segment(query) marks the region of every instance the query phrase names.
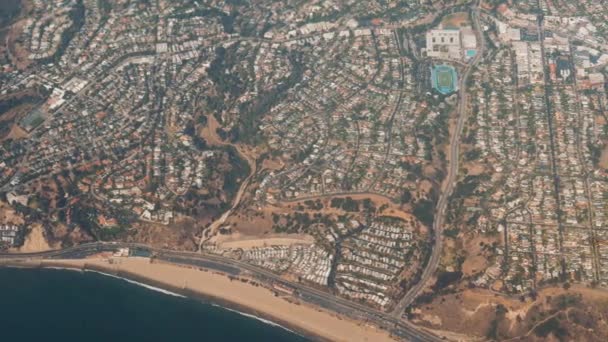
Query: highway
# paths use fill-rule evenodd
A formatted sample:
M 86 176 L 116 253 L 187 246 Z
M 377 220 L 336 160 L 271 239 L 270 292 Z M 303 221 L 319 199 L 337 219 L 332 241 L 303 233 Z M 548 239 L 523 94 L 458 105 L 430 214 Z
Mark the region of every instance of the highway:
M 561 267 L 561 277 L 566 276 L 566 262 L 563 245 L 564 237 L 564 229 L 561 205 L 562 203 L 560 187 L 560 179 L 558 169 L 557 145 L 553 119 L 553 105 L 551 99 L 553 90 L 551 84 L 552 84 L 550 76 L 547 70 L 549 69 L 545 50 L 545 45 L 544 14 L 539 14 L 537 18 L 538 32 L 538 37 L 540 45 L 543 76 L 545 111 L 549 135 L 549 149 L 551 157 L 551 169 L 554 187 L 555 207 L 555 211 L 557 216 L 558 238 L 559 255 Z
M 433 249 L 419 281 L 411 288 L 389 314 L 336 296 L 328 292 L 301 284 L 284 280 L 278 275 L 267 270 L 233 259 L 197 252 L 183 252 L 154 248 L 145 245 L 126 243 L 89 243 L 56 251 L 22 254 L 0 254 L 0 260 L 78 259 L 105 251 L 115 251 L 119 248 L 137 249 L 151 255 L 160 260 L 181 265 L 187 265 L 215 270 L 230 275 L 248 274 L 266 283 L 278 283 L 294 288 L 297 297 L 306 302 L 346 316 L 370 322 L 383 328 L 402 339 L 410 341 L 442 341 L 442 338 L 414 325 L 402 317 L 405 309 L 410 306 L 427 285 L 437 270 L 442 252 L 442 234 L 448 201 L 453 191 L 459 169 L 459 144 L 466 117 L 467 100 L 466 83 L 473 68 L 481 59 L 485 50 L 485 41 L 479 21 L 478 5 L 471 9 L 472 22 L 480 43 L 477 54 L 464 68 L 459 81 L 459 99 L 457 111 L 458 118 L 456 127 L 450 138 L 450 152 L 446 178 L 437 205 L 432 229 L 434 233 Z M 238 204 L 238 199 L 233 207 Z M 222 217 L 219 222 L 224 222 Z
M 287 281 L 283 279 L 278 275 L 267 270 L 236 260 L 220 256 L 193 252 L 184 252 L 153 248 L 142 244 L 126 243 L 111 243 L 96 242 L 76 246 L 61 250 L 36 253 L 8 254 L 0 254 L 0 260 L 27 261 L 32 261 L 44 259 L 79 259 L 102 252 L 113 252 L 121 248 L 128 248 L 139 251 L 142 255 L 154 255 L 155 259 L 181 265 L 200 267 L 217 271 L 234 276 L 245 274 L 256 278 L 265 283 L 278 283 L 295 289 L 297 297 L 306 302 L 349 317 L 372 323 L 391 332 L 395 336 L 408 341 L 442 341 L 443 339 L 406 321 L 391 316 L 381 311 L 335 296 L 330 293 L 298 283 Z
M 481 30 L 479 19 L 478 4 L 471 11 L 472 22 L 480 43 L 479 49 L 477 53 L 470 63 L 466 66 L 459 81 L 459 102 L 457 111 L 458 117 L 457 125 L 451 137 L 448 173 L 441 192 L 437 205 L 434 217 L 433 227 L 434 237 L 434 243 L 430 258 L 423 272 L 420 280 L 411 288 L 390 313 L 391 316 L 398 319 L 402 317 L 404 311 L 417 297 L 425 288 L 427 283 L 436 271 L 441 257 L 442 247 L 442 237 L 443 226 L 447 208 L 448 201 L 453 191 L 459 167 L 459 150 L 460 138 L 466 117 L 467 99 L 466 84 L 471 71 L 481 58 L 485 50 L 485 38 Z

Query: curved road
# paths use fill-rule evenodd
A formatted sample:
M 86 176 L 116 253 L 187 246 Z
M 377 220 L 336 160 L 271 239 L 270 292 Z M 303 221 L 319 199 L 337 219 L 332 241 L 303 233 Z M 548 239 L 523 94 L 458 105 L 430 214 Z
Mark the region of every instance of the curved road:
M 26 260 L 72 258 L 81 258 L 103 251 L 113 251 L 121 247 L 138 248 L 157 255 L 158 259 L 178 264 L 194 265 L 201 267 L 215 269 L 228 274 L 238 274 L 243 271 L 251 274 L 260 279 L 290 286 L 297 290 L 297 294 L 302 300 L 345 315 L 369 321 L 389 331 L 396 336 L 411 341 L 441 341 L 441 338 L 413 325 L 409 322 L 401 319 L 404 310 L 412 303 L 425 287 L 431 277 L 435 272 L 439 263 L 442 249 L 442 232 L 448 200 L 453 190 L 458 170 L 459 142 L 465 119 L 465 112 L 467 104 L 466 84 L 473 66 L 478 63 L 485 49 L 485 41 L 480 29 L 478 8 L 474 7 L 472 13 L 473 24 L 477 32 L 480 43 L 480 47 L 476 56 L 465 68 L 459 83 L 459 90 L 458 123 L 450 141 L 450 158 L 447 177 L 437 205 L 433 227 L 435 239 L 431 255 L 419 282 L 403 297 L 390 314 L 341 298 L 320 290 L 297 283 L 289 282 L 269 271 L 240 261 L 219 256 L 189 252 L 182 252 L 152 248 L 148 246 L 137 244 L 115 243 L 95 243 L 85 244 L 57 251 L 23 254 L 0 254 L 0 260 Z
M 243 273 L 249 274 L 266 283 L 279 283 L 296 289 L 296 294 L 301 300 L 350 317 L 373 323 L 389 331 L 395 336 L 408 341 L 441 341 L 441 338 L 413 325 L 409 322 L 394 318 L 381 311 L 335 296 L 327 292 L 298 283 L 290 282 L 283 279 L 278 275 L 266 270 L 240 261 L 220 256 L 204 254 L 193 252 L 183 252 L 153 248 L 142 244 L 124 243 L 106 243 L 98 242 L 85 244 L 60 250 L 37 253 L 11 254 L 0 254 L 0 260 L 17 261 L 32 261 L 44 259 L 79 259 L 105 251 L 115 251 L 119 248 L 126 248 L 137 249 L 148 254 L 154 254 L 157 259 L 176 264 L 193 266 L 216 270 L 231 275 L 237 275 Z
M 458 107 L 458 120 L 456 128 L 451 137 L 450 144 L 450 157 L 447 177 L 444 183 L 444 188 L 440 196 L 436 209 L 433 226 L 434 236 L 434 245 L 428 262 L 419 281 L 406 294 L 398 303 L 390 314 L 393 318 L 400 318 L 407 307 L 412 304 L 417 297 L 424 289 L 430 278 L 435 274 L 440 260 L 442 249 L 442 232 L 448 201 L 454 188 L 459 166 L 459 143 L 466 116 L 467 99 L 466 84 L 472 69 L 479 61 L 485 50 L 485 39 L 480 29 L 479 14 L 477 6 L 472 9 L 471 13 L 473 25 L 476 31 L 480 45 L 477 53 L 473 59 L 465 68 L 459 83 L 459 95 L 460 99 Z

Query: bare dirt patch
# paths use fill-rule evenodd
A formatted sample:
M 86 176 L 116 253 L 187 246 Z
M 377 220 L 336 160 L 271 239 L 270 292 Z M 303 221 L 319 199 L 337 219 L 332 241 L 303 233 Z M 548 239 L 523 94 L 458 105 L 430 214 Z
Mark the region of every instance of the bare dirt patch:
M 472 239 L 468 239 L 465 243 L 465 249 L 467 253 L 466 259 L 462 265 L 462 269 L 463 275 L 468 276 L 484 270 L 490 266 L 488 256 L 484 254 L 483 250 L 483 246 L 488 245 L 492 245 L 495 239 L 479 236 Z
M 22 215 L 18 213 L 11 207 L 7 203 L 0 201 L 0 224 L 7 224 L 20 225 L 24 224 L 24 219 Z
M 216 119 L 213 115 L 207 115 L 207 120 L 206 125 L 199 130 L 199 135 L 204 138 L 206 142 L 210 145 L 215 146 L 220 146 L 225 144 L 218 135 L 216 130 L 220 128 L 220 126 Z
M 417 221 L 415 217 L 408 211 L 409 207 L 408 205 L 399 206 L 390 198 L 377 194 L 349 194 L 345 195 L 326 195 L 310 198 L 315 202 L 318 198 L 323 204 L 323 210 L 317 211 L 326 214 L 343 215 L 349 213 L 339 208 L 332 208 L 330 203 L 333 198 L 350 198 L 356 201 L 362 201 L 368 199 L 371 201 L 376 209 L 376 215 L 381 216 L 387 216 L 401 219 L 405 221 L 412 222 Z M 298 201 L 292 201 L 284 203 L 283 205 L 290 209 L 296 208 L 300 205 L 304 204 L 305 200 L 303 199 Z M 425 181 L 423 187 L 431 186 L 431 182 Z M 316 212 L 311 210 L 307 209 L 308 212 Z
M 526 340 L 536 341 L 551 340 L 537 336 L 535 331 L 545 320 L 549 320 L 552 316 L 560 319 L 559 324 L 568 332 L 569 336 L 575 340 L 595 341 L 608 326 L 603 318 L 608 310 L 608 297 L 605 290 L 591 289 L 578 284 L 568 290 L 558 287 L 545 288 L 539 291 L 535 299 L 528 297 L 523 298 L 501 295 L 488 290 L 480 289 L 465 289 L 455 293 L 451 293 L 438 296 L 430 303 L 422 304 L 413 312 L 415 322 L 429 328 L 453 333 L 466 335 L 465 340 L 480 339 L 488 339 L 492 331 L 498 331 L 499 339 L 505 339 L 522 337 Z M 564 298 L 569 298 L 571 304 L 561 304 Z M 584 317 L 571 320 L 577 312 Z M 593 326 L 595 330 L 581 329 L 585 326 Z M 578 338 L 578 333 L 584 333 L 590 335 Z M 572 298 L 581 298 L 577 301 L 572 302 Z
M 258 210 L 249 210 L 232 215 L 226 222 L 226 225 L 230 226 L 233 232 L 239 233 L 246 236 L 260 236 L 271 233 L 272 229 L 272 221 L 270 212 L 266 210 L 256 211 Z
M 6 137 L 6 139 L 11 139 L 15 140 L 24 139 L 28 137 L 28 133 L 18 126 L 14 124 L 12 128 Z
M 249 249 L 257 247 L 278 246 L 287 246 L 295 244 L 310 244 L 314 243 L 314 239 L 312 236 L 303 234 L 273 234 L 262 238 L 247 236 L 243 236 L 240 234 L 234 234 L 227 238 L 221 238 L 216 239 L 220 248 L 225 249 L 230 248 L 235 249 L 240 248 L 245 249 Z
M 49 250 L 54 249 L 47 241 L 44 235 L 44 231 L 43 227 L 39 224 L 35 224 L 31 226 L 31 230 L 28 235 L 27 235 L 23 246 L 17 249 L 18 252 L 25 253 L 29 253 L 40 252 Z
M 487 261 L 487 259 L 483 256 L 479 255 L 475 255 L 475 256 L 467 258 L 463 264 L 462 267 L 462 271 L 464 275 L 470 275 L 474 274 L 479 271 L 483 270 L 488 266 Z
M 479 163 L 470 163 L 466 166 L 468 174 L 468 175 L 475 176 L 482 174 L 486 172 L 485 166 L 483 164 Z
M 195 233 L 199 231 L 200 227 L 191 219 L 179 218 L 173 223 L 166 226 L 161 224 L 157 224 L 146 222 L 137 223 L 132 231 L 134 233 L 126 239 L 130 242 L 137 242 L 159 247 L 181 250 L 196 250 L 196 243 L 194 239 Z
M 426 180 L 424 180 L 420 182 L 419 186 L 419 190 L 426 194 L 427 193 L 429 193 L 433 186 L 433 185 L 430 181 Z
M 445 16 L 441 23 L 444 28 L 461 28 L 459 27 L 470 25 L 469 18 L 468 14 L 465 12 L 458 12 Z
M 284 167 L 284 163 L 278 159 L 264 159 L 264 161 L 262 163 L 262 169 L 275 170 L 279 170 L 283 168 Z
M 486 303 L 485 298 L 474 297 L 465 299 L 463 294 L 448 294 L 441 297 L 429 304 L 422 306 L 420 310 L 419 322 L 430 327 L 457 333 L 464 333 L 470 336 L 483 336 L 489 327 L 490 321 L 488 318 L 494 309 L 490 307 L 482 305 Z M 441 325 L 436 323 L 441 321 Z

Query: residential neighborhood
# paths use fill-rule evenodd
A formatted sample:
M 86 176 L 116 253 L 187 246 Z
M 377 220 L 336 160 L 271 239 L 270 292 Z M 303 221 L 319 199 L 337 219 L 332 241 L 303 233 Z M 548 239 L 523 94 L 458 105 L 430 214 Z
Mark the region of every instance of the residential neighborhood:
M 592 303 L 608 286 L 608 4 L 602 0 L 408 0 L 386 1 L 319 0 L 253 1 L 221 0 L 14 0 L 0 16 L 0 262 L 29 258 L 34 266 L 39 260 L 105 258 L 115 266 L 144 258 L 153 269 L 171 265 L 229 277 L 229 281 L 272 289 L 273 298 L 329 312 L 404 340 L 601 340 L 606 311 Z M 185 280 L 175 288 L 190 291 Z

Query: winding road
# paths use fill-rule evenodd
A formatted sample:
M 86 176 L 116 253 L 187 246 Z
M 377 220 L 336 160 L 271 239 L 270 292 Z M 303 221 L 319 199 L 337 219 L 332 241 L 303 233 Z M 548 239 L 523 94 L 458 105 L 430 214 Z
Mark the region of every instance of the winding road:
M 442 341 L 443 339 L 409 322 L 394 318 L 381 311 L 335 296 L 327 292 L 298 283 L 288 281 L 269 271 L 247 263 L 225 257 L 194 252 L 184 252 L 155 248 L 143 244 L 125 243 L 111 243 L 95 242 L 76 246 L 60 250 L 36 253 L 10 254 L 0 254 L 0 265 L 5 264 L 19 266 L 18 261 L 33 261 L 45 259 L 81 259 L 102 252 L 111 252 L 116 251 L 120 248 L 130 248 L 142 252 L 146 255 L 153 255 L 157 259 L 175 264 L 199 267 L 209 269 L 231 275 L 247 274 L 256 278 L 265 283 L 281 284 L 296 289 L 295 296 L 306 302 L 352 318 L 372 323 L 388 331 L 395 336 L 408 341 Z
M 411 341 L 442 341 L 442 338 L 414 325 L 402 317 L 405 309 L 421 294 L 437 270 L 442 252 L 442 233 L 449 199 L 454 189 L 459 167 L 459 144 L 466 117 L 467 101 L 466 84 L 473 68 L 481 59 L 485 50 L 485 41 L 479 21 L 478 3 L 471 11 L 472 22 L 480 43 L 477 54 L 465 67 L 459 82 L 459 99 L 457 111 L 458 118 L 456 126 L 450 137 L 450 149 L 448 170 L 436 208 L 433 226 L 434 238 L 433 249 L 419 281 L 411 288 L 390 313 L 371 308 L 336 296 L 330 293 L 295 282 L 287 281 L 276 274 L 264 269 L 237 260 L 204 253 L 201 248 L 206 236 L 203 231 L 199 244 L 199 252 L 181 252 L 156 248 L 139 244 L 115 243 L 93 243 L 81 245 L 57 251 L 25 254 L 0 254 L 0 260 L 7 261 L 51 259 L 79 259 L 104 251 L 113 251 L 124 247 L 140 249 L 154 255 L 158 259 L 176 264 L 196 266 L 215 270 L 228 274 L 246 274 L 251 275 L 267 283 L 277 283 L 286 285 L 296 289 L 296 296 L 301 300 L 344 315 L 373 323 L 389 331 L 400 338 Z M 240 202 L 243 194 L 255 172 L 255 162 L 248 177 L 244 180 L 233 201 L 231 208 L 204 230 L 212 233 L 223 224 Z
M 416 298 L 425 288 L 428 282 L 435 273 L 441 258 L 442 248 L 442 234 L 448 201 L 453 191 L 459 167 L 459 151 L 460 139 L 466 118 L 467 98 L 466 86 L 468 78 L 473 68 L 480 60 L 485 50 L 485 38 L 480 29 L 478 5 L 471 10 L 471 16 L 474 28 L 480 43 L 479 48 L 477 53 L 470 63 L 466 66 L 459 81 L 459 102 L 457 111 L 458 117 L 458 121 L 450 141 L 450 150 L 448 171 L 435 212 L 433 225 L 434 237 L 434 245 L 428 262 L 422 274 L 421 278 L 406 294 L 395 307 L 390 314 L 393 318 L 401 318 L 406 308 L 411 305 Z
M 215 132 L 215 129 L 209 129 L 209 134 L 211 134 L 212 145 L 219 146 L 228 146 L 233 147 L 242 159 L 246 161 L 250 169 L 248 176 L 246 178 L 241 184 L 233 200 L 230 208 L 208 226 L 202 230 L 198 245 L 198 251 L 201 252 L 203 244 L 210 239 L 238 207 L 245 192 L 252 178 L 256 175 L 257 169 L 256 159 L 244 151 L 242 149 L 239 145 L 225 142 L 219 138 Z M 217 120 L 211 115 L 208 119 L 210 122 L 208 127 L 217 127 Z

